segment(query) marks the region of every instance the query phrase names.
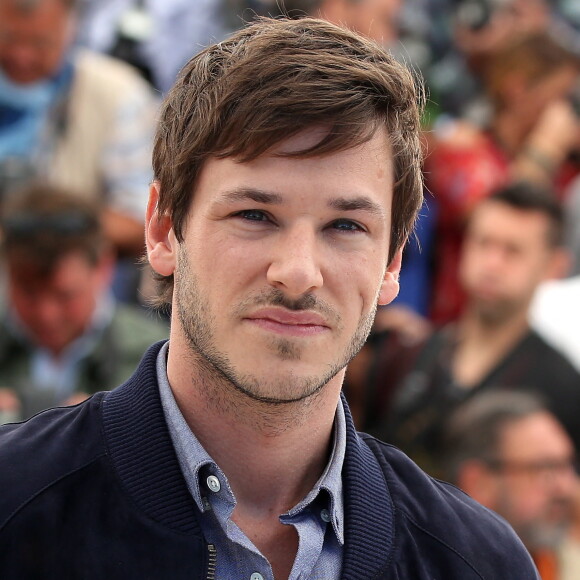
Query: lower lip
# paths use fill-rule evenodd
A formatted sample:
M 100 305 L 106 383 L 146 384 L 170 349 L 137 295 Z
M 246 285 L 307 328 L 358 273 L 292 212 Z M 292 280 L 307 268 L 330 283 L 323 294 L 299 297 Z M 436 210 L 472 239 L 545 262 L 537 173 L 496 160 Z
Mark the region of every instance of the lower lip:
M 281 323 L 270 319 L 257 318 L 259 319 L 245 319 L 250 323 L 264 330 L 286 336 L 301 337 L 316 336 L 328 330 L 328 327 L 310 324 L 295 324 L 297 325 Z

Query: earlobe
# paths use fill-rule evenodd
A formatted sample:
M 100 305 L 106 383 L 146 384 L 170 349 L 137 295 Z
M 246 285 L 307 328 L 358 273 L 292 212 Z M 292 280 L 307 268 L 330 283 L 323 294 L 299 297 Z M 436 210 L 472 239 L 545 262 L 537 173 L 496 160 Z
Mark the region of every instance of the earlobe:
M 170 217 L 166 215 L 159 215 L 158 210 L 159 191 L 161 186 L 159 182 L 153 182 L 150 187 L 149 198 L 146 215 L 146 222 L 145 226 L 147 254 L 150 265 L 159 275 L 168 276 L 174 273 L 176 259 L 177 241 L 174 234 Z
M 399 291 L 399 277 L 402 261 L 402 247 L 395 254 L 385 273 L 379 293 L 378 304 L 382 306 L 389 304 L 395 299 Z

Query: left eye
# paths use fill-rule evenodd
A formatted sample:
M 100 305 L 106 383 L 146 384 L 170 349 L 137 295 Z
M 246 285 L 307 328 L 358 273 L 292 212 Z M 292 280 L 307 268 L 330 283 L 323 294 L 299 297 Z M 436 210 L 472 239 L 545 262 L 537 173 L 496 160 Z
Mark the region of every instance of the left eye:
M 252 221 L 263 221 L 267 220 L 267 215 L 263 211 L 257 210 L 242 210 L 237 215 L 247 220 Z
M 360 231 L 364 231 L 364 228 L 357 223 L 353 221 L 345 219 L 341 219 L 333 222 L 331 226 L 335 229 L 345 231 L 354 231 L 352 232 Z

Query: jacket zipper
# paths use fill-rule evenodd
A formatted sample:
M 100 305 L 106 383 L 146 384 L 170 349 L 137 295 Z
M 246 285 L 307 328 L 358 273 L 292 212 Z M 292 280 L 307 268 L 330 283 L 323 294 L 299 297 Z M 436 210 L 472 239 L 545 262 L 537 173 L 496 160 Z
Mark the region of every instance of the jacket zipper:
M 217 555 L 217 551 L 215 545 L 209 543 L 207 547 L 209 556 L 208 559 L 207 576 L 207 580 L 215 580 L 216 576 Z

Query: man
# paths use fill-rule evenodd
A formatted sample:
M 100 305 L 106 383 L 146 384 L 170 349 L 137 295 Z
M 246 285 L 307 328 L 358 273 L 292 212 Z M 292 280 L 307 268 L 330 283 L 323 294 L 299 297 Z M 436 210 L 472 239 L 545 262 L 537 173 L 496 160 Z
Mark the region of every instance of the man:
M 457 323 L 444 327 L 420 345 L 391 355 L 391 369 L 397 364 L 397 380 L 386 366 L 381 367 L 371 381 L 384 403 L 375 418 L 374 431 L 403 448 L 428 470 L 437 473 L 439 465 L 441 427 L 451 411 L 462 402 L 494 386 L 510 389 L 527 389 L 539 392 L 569 433 L 576 446 L 580 446 L 580 430 L 576 410 L 580 405 L 580 376 L 571 363 L 529 327 L 528 314 L 536 289 L 544 280 L 562 275 L 566 269 L 567 254 L 562 245 L 563 216 L 561 207 L 545 189 L 520 181 L 500 190 L 476 206 L 468 225 L 460 262 L 459 277 L 468 298 L 466 307 Z M 378 365 L 382 359 L 377 351 Z M 392 402 L 391 413 L 386 412 Z
M 113 388 L 129 377 L 148 345 L 167 336 L 165 325 L 146 318 L 146 312 L 114 302 L 109 290 L 115 255 L 104 237 L 96 207 L 88 201 L 54 187 L 33 185 L 4 206 L 0 222 L 2 233 L 1 249 L 6 279 L 7 302 L 0 318 L 0 422 L 25 418 L 50 406 L 65 403 L 79 402 L 98 390 Z
M 412 75 L 375 44 L 364 37 L 320 20 L 261 20 L 192 58 L 164 103 L 154 149 L 155 181 L 151 188 L 146 231 L 149 263 L 162 278 L 162 298 L 172 301 L 170 342 L 150 349 L 133 378 L 117 391 L 98 395 L 76 408 L 45 412 L 25 424 L 0 429 L 1 496 L 0 501 L 0 570 L 6 577 L 165 578 L 415 578 L 535 578 L 533 563 L 511 530 L 452 487 L 432 481 L 396 449 L 355 432 L 346 403 L 339 398 L 345 366 L 365 340 L 377 305 L 391 301 L 396 293 L 401 250 L 422 200 L 418 95 Z M 23 456 L 36 458 L 22 472 Z
M 451 417 L 446 432 L 446 477 L 482 504 L 500 514 L 511 524 L 533 556 L 544 580 L 560 580 L 578 578 L 580 547 L 567 537 L 572 518 L 574 497 L 578 482 L 573 466 L 574 448 L 570 439 L 558 421 L 536 398 L 526 392 L 488 392 L 469 402 Z
M 151 179 L 150 148 L 157 103 L 150 89 L 134 70 L 119 61 L 72 47 L 77 17 L 76 0 L 0 0 L 0 193 L 4 196 L 34 178 L 44 179 L 98 201 L 103 209 L 103 221 L 106 234 L 121 252 L 134 256 L 142 253 L 144 192 Z

